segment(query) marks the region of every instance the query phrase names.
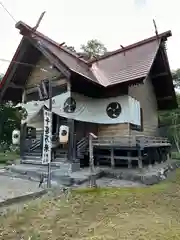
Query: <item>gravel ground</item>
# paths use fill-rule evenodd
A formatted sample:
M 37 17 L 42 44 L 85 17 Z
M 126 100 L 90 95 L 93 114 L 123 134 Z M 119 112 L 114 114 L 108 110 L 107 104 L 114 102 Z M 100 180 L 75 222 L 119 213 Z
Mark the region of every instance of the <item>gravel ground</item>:
M 5 176 L 0 176 L 1 187 L 0 188 L 0 202 L 2 202 L 8 199 L 33 193 L 41 191 L 42 189 L 38 187 L 39 183 L 37 182 L 32 181 L 15 177 Z M 100 187 L 132 187 L 143 186 L 142 184 L 135 182 L 110 178 L 108 178 L 102 177 L 104 178 L 97 179 L 97 185 Z M 86 182 L 77 187 L 81 187 L 80 188 L 88 186 L 88 182 Z
M 41 191 L 43 189 L 39 188 L 38 187 L 38 183 L 36 182 L 31 181 L 18 178 L 14 178 L 9 176 L 0 176 L 0 183 L 1 181 L 0 190 L 0 202 L 2 202 L 8 199 L 16 197 L 21 196 L 32 193 Z
M 103 177 L 101 178 L 96 180 L 96 182 L 99 188 L 100 187 L 133 187 L 146 186 L 142 184 L 137 182 L 134 182 L 126 180 L 122 180 L 110 178 Z M 85 183 L 77 187 L 81 188 L 89 186 L 88 185 L 88 184 L 86 181 Z

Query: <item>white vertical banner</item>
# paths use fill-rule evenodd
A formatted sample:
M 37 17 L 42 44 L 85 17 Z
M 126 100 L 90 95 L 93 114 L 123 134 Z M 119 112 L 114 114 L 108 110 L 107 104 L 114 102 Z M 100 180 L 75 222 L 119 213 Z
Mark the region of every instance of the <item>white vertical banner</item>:
M 42 164 L 46 164 L 50 163 L 51 159 L 52 142 L 52 112 L 49 111 L 44 109 L 44 128 L 43 143 L 42 160 Z

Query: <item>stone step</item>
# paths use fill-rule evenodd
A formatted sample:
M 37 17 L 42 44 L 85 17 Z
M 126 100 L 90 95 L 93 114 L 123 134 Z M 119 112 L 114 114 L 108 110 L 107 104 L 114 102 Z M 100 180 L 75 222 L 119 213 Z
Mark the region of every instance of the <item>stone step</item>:
M 42 153 L 40 152 L 27 152 L 26 151 L 25 156 L 27 155 L 28 156 L 39 156 L 40 157 Z
M 34 159 L 30 158 L 32 159 L 28 158 L 30 159 L 25 159 L 21 160 L 21 163 L 25 164 L 40 165 L 42 166 L 42 163 L 41 158 L 37 159 Z M 55 161 L 51 162 L 51 166 L 55 167 L 59 167 L 61 164 L 65 162 L 65 160 L 63 161 Z
M 54 159 L 67 159 L 69 157 L 66 155 L 56 155 Z
M 27 160 L 30 159 L 36 161 L 37 160 L 41 160 L 42 156 L 41 158 L 41 154 L 40 156 L 36 155 L 32 156 L 34 155 L 25 155 L 24 154 L 23 159 Z
M 68 154 L 68 152 L 62 151 L 55 151 L 56 154 Z

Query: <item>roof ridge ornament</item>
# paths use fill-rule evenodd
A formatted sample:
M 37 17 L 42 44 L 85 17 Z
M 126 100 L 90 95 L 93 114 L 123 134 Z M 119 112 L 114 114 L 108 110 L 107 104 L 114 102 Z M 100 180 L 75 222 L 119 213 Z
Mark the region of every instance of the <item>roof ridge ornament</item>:
M 46 12 L 44 12 L 46 11 L 42 12 L 35 26 L 35 27 L 32 28 L 33 31 L 36 31 L 40 24 Z
M 158 43 L 159 41 L 159 36 L 157 27 L 155 19 L 153 19 L 153 24 L 155 29 L 155 33 L 157 38 Z

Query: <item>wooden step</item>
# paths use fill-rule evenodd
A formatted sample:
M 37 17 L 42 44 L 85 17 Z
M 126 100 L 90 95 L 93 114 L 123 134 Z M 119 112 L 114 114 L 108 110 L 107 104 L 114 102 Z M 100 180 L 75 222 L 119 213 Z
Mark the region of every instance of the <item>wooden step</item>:
M 42 165 L 42 161 L 40 160 L 28 159 L 24 159 L 20 161 L 22 162 L 20 163 L 27 164 L 38 165 Z M 51 162 L 51 166 L 56 167 L 60 167 L 62 163 L 61 161 L 57 162 Z

